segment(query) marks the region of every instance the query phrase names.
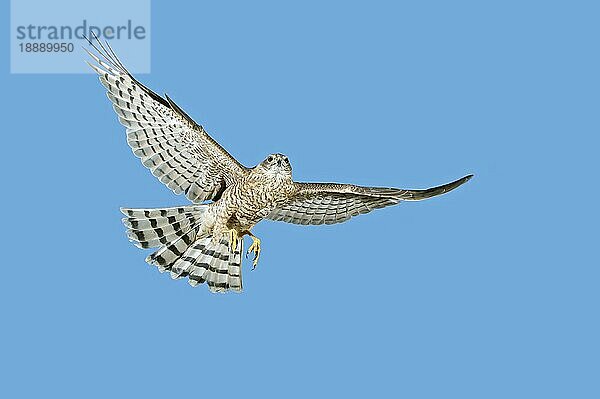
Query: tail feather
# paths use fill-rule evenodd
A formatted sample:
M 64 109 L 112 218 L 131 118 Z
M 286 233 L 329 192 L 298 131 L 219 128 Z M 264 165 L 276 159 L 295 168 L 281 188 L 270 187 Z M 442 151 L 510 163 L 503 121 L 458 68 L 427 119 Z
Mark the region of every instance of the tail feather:
M 174 241 L 188 232 L 196 226 L 197 220 L 195 217 L 190 217 L 187 220 L 179 222 L 175 222 L 169 225 L 165 225 L 161 227 L 156 227 L 142 230 L 140 229 L 129 229 L 127 234 L 130 241 L 131 241 L 137 246 L 143 248 L 149 248 L 162 246 Z
M 243 248 L 243 240 L 238 241 L 238 248 L 234 251 L 230 251 L 230 242 L 226 239 L 221 239 L 216 246 L 216 248 L 212 254 L 212 259 L 210 263 L 210 268 L 207 283 L 211 292 L 224 292 L 228 290 L 241 291 L 242 287 L 241 280 L 241 276 L 238 265 L 241 263 L 241 255 Z
M 219 291 L 225 291 L 228 287 L 227 281 L 229 258 L 229 253 L 228 242 L 224 240 L 219 240 L 214 250 L 212 250 L 210 265 L 210 274 L 207 280 L 210 290 L 214 292 Z
M 197 229 L 193 229 L 171 243 L 162 247 L 157 251 L 153 253 L 146 258 L 147 263 L 157 266 L 161 272 L 171 270 L 171 266 L 184 254 L 187 249 L 194 241 L 196 237 Z
M 207 265 L 200 262 L 202 258 L 202 252 L 200 252 L 200 256 L 194 259 L 190 266 L 188 270 L 188 281 L 191 286 L 194 287 L 205 282 L 206 281 Z M 201 251 L 203 250 L 203 245 L 198 244 L 198 250 Z
M 216 248 L 207 250 L 204 256 L 206 263 L 208 263 L 208 270 L 206 280 L 208 286 L 211 292 L 216 291 L 221 284 L 220 279 L 220 267 L 219 263 L 221 262 L 220 258 L 220 254 L 216 250 L 219 245 L 217 244 Z
M 162 227 L 166 226 L 171 225 L 177 222 L 181 222 L 197 214 L 190 212 L 185 213 L 179 214 L 171 216 L 163 217 L 127 217 L 122 219 L 125 226 L 130 229 L 146 230 L 151 228 Z
M 121 208 L 121 212 L 128 217 L 122 220 L 127 229 L 128 238 L 137 246 L 142 248 L 161 247 L 160 249 L 146 258 L 146 262 L 158 266 L 161 271 L 167 270 L 196 238 L 198 228 L 207 205 L 191 206 L 156 209 L 137 209 Z
M 130 217 L 147 219 L 148 218 L 165 217 L 177 215 L 188 212 L 203 212 L 207 205 L 196 205 L 194 206 L 173 207 L 169 208 L 143 209 L 121 208 L 121 212 L 126 216 Z
M 237 291 L 242 291 L 241 268 L 241 264 L 242 260 L 241 255 L 243 252 L 243 240 L 240 239 L 239 246 L 233 254 L 229 258 L 227 266 L 227 284 L 229 289 Z
M 210 237 L 200 240 L 198 240 L 174 266 L 172 273 L 172 277 L 177 278 L 182 277 L 187 275 L 189 284 L 194 287 L 205 282 L 206 282 L 212 292 L 224 292 L 228 290 L 238 291 L 242 291 L 242 285 L 240 268 L 241 260 L 242 242 L 240 241 L 239 246 L 234 253 L 229 250 L 229 243 L 225 238 L 214 244 Z
M 191 245 L 182 256 L 175 261 L 171 268 L 171 277 L 174 279 L 178 279 L 189 276 L 190 273 L 196 262 L 202 254 L 201 250 L 195 245 Z
M 241 239 L 235 251 L 231 251 L 228 234 L 217 240 L 212 237 L 198 237 L 199 231 L 206 205 L 191 206 L 157 209 L 132 209 L 124 208 L 120 210 L 127 216 L 123 221 L 129 238 L 136 246 L 144 248 L 161 247 L 156 251 L 147 257 L 146 262 L 157 267 L 160 272 L 170 271 L 170 275 L 174 279 L 188 277 L 189 284 L 193 286 L 206 282 L 211 292 L 224 292 L 229 290 L 242 291 L 241 268 L 241 257 L 243 243 Z

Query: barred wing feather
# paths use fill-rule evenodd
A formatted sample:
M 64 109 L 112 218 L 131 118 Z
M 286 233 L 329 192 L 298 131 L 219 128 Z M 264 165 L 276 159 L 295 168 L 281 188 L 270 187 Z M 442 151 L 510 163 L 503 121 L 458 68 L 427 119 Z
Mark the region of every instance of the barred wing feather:
M 365 187 L 347 184 L 325 183 L 295 183 L 296 190 L 286 203 L 271 211 L 267 218 L 272 220 L 305 225 L 333 224 L 343 222 L 354 216 L 367 213 L 373 210 L 397 204 L 401 201 L 417 201 L 443 194 L 452 190 L 463 184 L 473 176 L 469 175 L 444 185 L 423 190 L 411 190 L 391 188 Z
M 108 43 L 103 44 L 97 39 L 97 46 L 90 42 L 97 54 L 87 51 L 95 62 L 89 64 L 98 74 L 121 124 L 126 127 L 127 141 L 133 152 L 152 173 L 164 184 L 177 194 L 184 193 L 191 201 L 198 203 L 208 200 L 217 200 L 225 189 L 246 172 L 247 168 L 242 165 L 224 149 L 167 96 L 163 98 L 136 80 L 121 63 Z

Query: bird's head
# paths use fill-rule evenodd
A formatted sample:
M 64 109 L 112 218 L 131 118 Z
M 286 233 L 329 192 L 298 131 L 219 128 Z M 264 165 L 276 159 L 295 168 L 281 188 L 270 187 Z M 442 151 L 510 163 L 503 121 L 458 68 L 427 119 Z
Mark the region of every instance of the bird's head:
M 271 177 L 278 178 L 291 178 L 292 174 L 292 168 L 288 157 L 282 154 L 269 154 L 258 166 L 265 174 Z

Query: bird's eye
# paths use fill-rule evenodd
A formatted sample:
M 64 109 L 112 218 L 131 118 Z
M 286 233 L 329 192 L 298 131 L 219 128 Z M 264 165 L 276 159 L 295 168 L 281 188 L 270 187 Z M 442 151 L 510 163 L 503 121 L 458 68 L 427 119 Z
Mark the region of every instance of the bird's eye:
M 270 155 L 267 159 L 267 163 L 268 161 L 269 163 L 273 161 L 273 157 L 271 156 Z
M 286 158 L 284 158 L 284 161 L 288 164 L 289 164 L 289 160 L 286 156 Z

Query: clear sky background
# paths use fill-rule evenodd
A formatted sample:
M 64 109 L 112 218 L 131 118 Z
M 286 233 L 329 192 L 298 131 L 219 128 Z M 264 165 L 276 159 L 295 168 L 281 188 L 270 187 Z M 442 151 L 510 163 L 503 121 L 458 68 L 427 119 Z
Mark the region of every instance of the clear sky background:
M 131 246 L 125 236 L 118 207 L 160 207 L 187 204 L 156 180 L 131 153 L 101 85 L 93 75 L 9 75 L 8 36 L 1 43 L 3 217 L 0 292 L 0 397 L 327 397 L 490 398 L 600 398 L 598 218 L 599 8 L 590 2 L 506 1 L 369 2 L 364 5 L 305 1 L 298 4 L 154 1 L 152 11 L 152 73 L 138 77 L 157 92 L 166 92 L 245 165 L 253 166 L 272 151 L 289 155 L 297 180 L 352 182 L 367 185 L 425 188 L 475 173 L 471 182 L 444 197 L 383 209 L 341 225 L 306 227 L 264 221 L 254 231 L 264 241 L 261 261 L 255 271 L 244 265 L 244 294 L 216 295 L 163 275 L 143 262 L 148 253 Z M 8 22 L 8 3 L 0 9 Z

